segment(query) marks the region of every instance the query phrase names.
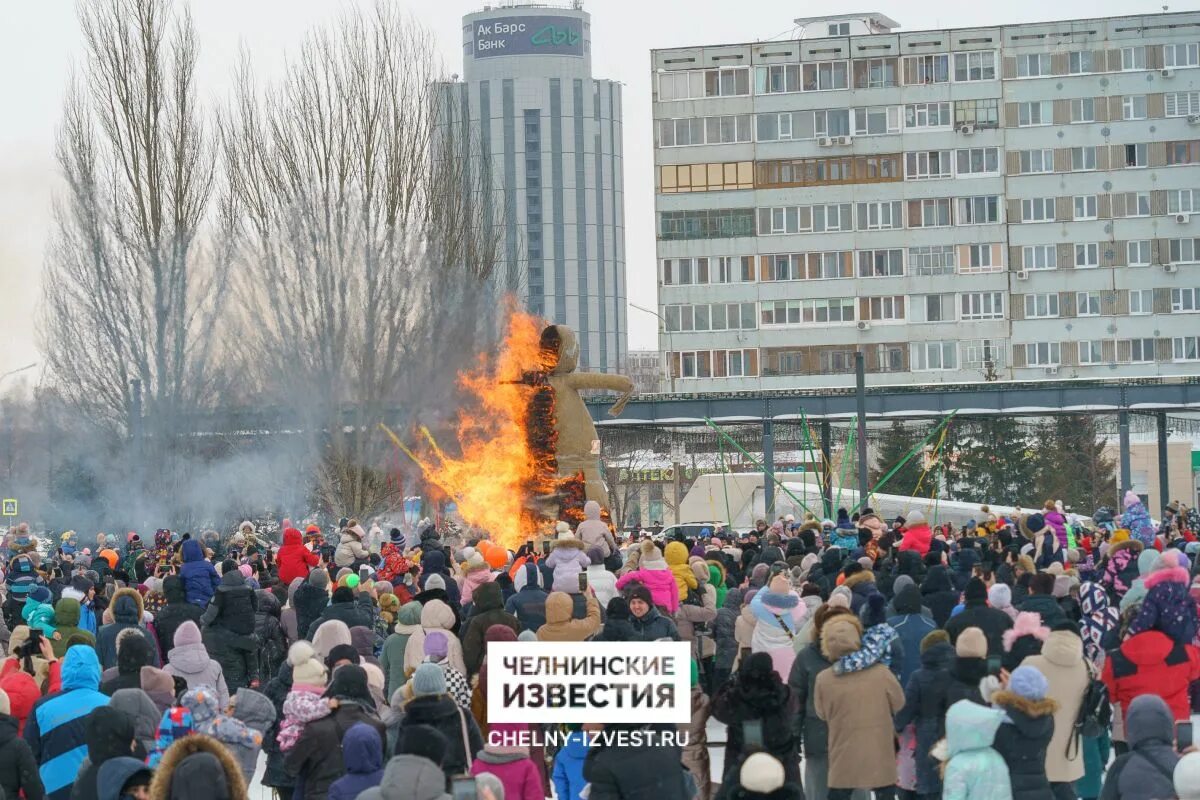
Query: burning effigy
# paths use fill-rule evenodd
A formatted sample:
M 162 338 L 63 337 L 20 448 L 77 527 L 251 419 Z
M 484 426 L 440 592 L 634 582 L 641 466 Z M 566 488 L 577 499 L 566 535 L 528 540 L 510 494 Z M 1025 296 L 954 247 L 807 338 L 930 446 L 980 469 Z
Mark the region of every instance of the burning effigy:
M 578 343 L 573 329 L 563 325 L 546 325 L 529 314 L 512 313 L 501 349 L 492 361 L 483 356 L 477 368 L 459 376 L 460 404 L 455 426 L 457 454 L 449 453 L 425 430 L 425 445 L 417 452 L 403 448 L 421 467 L 426 481 L 446 495 L 464 522 L 489 534 L 493 540 L 510 549 L 550 532 L 560 520 L 574 523 L 583 519 L 583 504 L 594 499 L 606 510 L 608 498 L 599 463 L 599 444 L 595 428 L 580 392 L 604 390 L 621 394 L 609 413 L 618 415 L 633 392 L 633 382 L 626 376 L 578 371 Z

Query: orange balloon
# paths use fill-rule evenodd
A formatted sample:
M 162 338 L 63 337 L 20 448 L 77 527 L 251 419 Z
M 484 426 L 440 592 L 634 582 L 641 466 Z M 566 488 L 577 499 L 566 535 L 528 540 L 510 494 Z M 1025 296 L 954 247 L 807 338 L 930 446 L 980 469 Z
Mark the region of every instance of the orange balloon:
M 501 569 L 508 563 L 508 552 L 499 546 L 491 546 L 484 554 L 485 559 L 491 569 Z

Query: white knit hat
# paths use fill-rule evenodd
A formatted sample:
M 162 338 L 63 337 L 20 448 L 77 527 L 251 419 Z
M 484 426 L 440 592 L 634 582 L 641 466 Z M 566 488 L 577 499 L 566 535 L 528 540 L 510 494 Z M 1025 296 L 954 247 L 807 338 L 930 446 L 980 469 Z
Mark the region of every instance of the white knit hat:
M 321 686 L 326 682 L 326 667 L 317 657 L 316 652 L 311 643 L 305 640 L 299 640 L 292 645 L 288 653 L 288 661 L 293 667 L 293 683 Z
M 761 794 L 770 794 L 781 788 L 785 782 L 785 769 L 779 760 L 765 752 L 755 752 L 745 759 L 740 770 L 739 776 L 742 787 L 749 792 Z
M 1174 768 L 1173 779 L 1176 796 L 1181 800 L 1200 800 L 1200 753 L 1193 752 L 1182 756 Z

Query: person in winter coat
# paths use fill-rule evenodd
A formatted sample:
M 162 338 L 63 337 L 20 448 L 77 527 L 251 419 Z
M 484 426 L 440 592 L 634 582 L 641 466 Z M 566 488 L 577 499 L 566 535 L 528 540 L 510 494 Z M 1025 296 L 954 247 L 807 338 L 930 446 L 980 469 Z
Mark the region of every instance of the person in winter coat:
M 283 533 L 283 542 L 275 557 L 278 568 L 278 575 L 283 584 L 289 584 L 297 578 L 307 578 L 309 571 L 320 563 L 319 554 L 310 550 L 304 545 L 302 533 L 297 528 L 286 528 Z
M 330 603 L 310 625 L 307 629 L 307 639 L 312 640 L 320 626 L 330 620 L 339 620 L 346 624 L 347 628 L 352 628 L 358 626 L 373 627 L 372 620 L 361 604 L 355 598 L 354 591 L 348 587 L 339 586 L 333 593 Z
M 443 671 L 434 664 L 422 664 L 413 675 L 412 688 L 414 697 L 405 708 L 405 714 L 400 723 L 401 732 L 412 726 L 429 726 L 440 732 L 450 745 L 442 767 L 449 775 L 466 773 L 475 753 L 483 748 L 483 739 L 474 718 L 469 714 L 464 713 L 447 693 Z M 464 751 L 464 739 L 470 748 L 470 752 Z
M 1012 599 L 1012 588 L 1003 583 L 997 583 L 988 589 L 987 597 L 989 606 L 1006 614 L 1011 620 L 1015 620 L 1018 611 L 1013 604 Z
M 979 687 L 980 682 L 988 673 L 986 636 L 978 628 L 969 628 L 961 632 L 955 646 L 955 658 L 949 669 L 950 682 L 946 686 L 947 697 L 946 704 L 947 708 L 962 699 L 984 704 Z
M 717 612 L 713 628 L 716 647 L 714 662 L 714 674 L 713 683 L 714 687 L 722 686 L 732 673 L 739 649 L 735 631 L 736 624 L 740 615 L 744 591 L 739 588 L 729 588 L 726 593 L 724 600 Z
M 55 656 L 61 658 L 65 656 L 68 641 L 76 634 L 84 639 L 88 644 L 95 646 L 95 637 L 88 631 L 80 627 L 81 607 L 79 601 L 75 599 L 64 597 L 55 604 L 55 617 L 54 626 L 60 637 L 51 641 Z
M 154 748 L 157 729 L 162 713 L 147 693 L 143 689 L 120 689 L 112 695 L 109 707 L 123 711 L 133 720 L 135 743 L 133 754 L 144 759 Z
M 311 570 L 307 579 L 295 592 L 292 601 L 296 614 L 297 631 L 300 638 L 308 638 L 310 628 L 326 609 L 330 602 L 329 585 L 329 574 L 325 569 L 317 568 Z
M 864 669 L 837 674 L 832 668 L 818 674 L 814 688 L 815 713 L 828 724 L 829 796 L 830 800 L 848 800 L 854 788 L 871 789 L 888 795 L 897 781 L 896 761 L 894 757 L 893 717 L 904 705 L 904 693 L 890 670 L 878 662 Z M 856 617 L 842 615 L 827 621 L 822 629 L 821 644 L 823 656 L 832 663 L 856 653 L 862 648 L 862 627 Z
M 500 624 L 509 627 L 517 634 L 521 629 L 518 618 L 503 610 L 504 602 L 500 586 L 492 581 L 478 587 L 474 592 L 471 615 L 464 624 L 465 630 L 462 639 L 463 658 L 470 677 L 477 673 L 484 656 L 484 632 L 492 625 Z
M 1129 749 L 1125 754 L 1119 755 L 1108 769 L 1100 795 L 1100 800 L 1157 800 L 1174 797 L 1173 775 L 1180 758 L 1174 747 L 1174 723 L 1177 718 L 1160 696 L 1146 693 L 1134 699 L 1125 712 L 1125 731 Z
M 120 756 L 107 760 L 100 768 L 97 778 L 98 794 L 99 800 L 133 800 L 137 797 L 147 797 L 153 776 L 153 771 L 140 759 L 127 756 Z
M 341 532 L 338 544 L 334 553 L 334 562 L 337 567 L 356 567 L 358 563 L 366 562 L 370 555 L 364 544 L 366 537 L 366 532 L 356 520 L 350 520 L 349 524 Z
M 1003 652 L 1003 633 L 1012 627 L 1013 619 L 1006 613 L 998 609 L 989 607 L 987 586 L 979 578 L 973 577 L 967 582 L 964 594 L 965 606 L 963 611 L 951 617 L 946 623 L 944 628 L 951 638 L 951 644 L 955 643 L 959 634 L 968 627 L 978 628 L 987 636 L 989 656 L 997 656 Z
M 814 640 L 799 651 L 793 663 L 787 682 L 797 708 L 793 723 L 798 748 L 802 746 L 804 758 L 804 781 L 806 800 L 826 800 L 828 789 L 826 780 L 828 769 L 828 726 L 816 713 L 814 688 L 817 676 L 832 665 L 821 652 L 820 637 L 825 622 L 839 615 L 853 616 L 849 609 L 826 604 L 817 609 L 813 616 Z
M 446 678 L 447 692 L 463 710 L 470 710 L 471 690 L 468 678 L 450 665 L 448 659 L 448 641 L 445 632 L 433 630 L 427 633 L 424 643 L 425 663 L 432 663 L 441 668 Z M 509 628 L 503 625 L 489 626 L 488 630 L 493 636 L 489 641 L 499 640 L 493 628 Z
M 794 641 L 802 626 L 807 612 L 806 606 L 800 602 L 800 597 L 791 587 L 790 580 L 782 573 L 772 579 L 767 589 L 757 592 L 750 605 L 757 621 L 752 640 L 751 651 L 757 653 L 767 653 L 771 658 L 777 673 L 783 681 L 788 676 L 795 656 Z
M 1019 612 L 1030 612 L 1037 613 L 1040 617 L 1044 626 L 1052 628 L 1068 619 L 1053 595 L 1055 579 L 1054 575 L 1046 572 L 1040 572 L 1031 577 L 1029 588 L 1030 593 L 1019 606 Z
M 930 608 L 934 623 L 940 628 L 944 628 L 950 618 L 952 610 L 958 601 L 958 594 L 954 589 L 946 568 L 940 564 L 929 568 L 925 578 L 921 585 L 922 603 Z
M 689 556 L 686 545 L 678 541 L 673 541 L 666 544 L 664 551 L 664 558 L 675 579 L 680 602 L 687 598 L 690 591 L 698 590 L 698 582 L 688 563 Z
M 87 758 L 75 779 L 70 795 L 71 800 L 98 800 L 98 779 L 100 767 L 109 759 L 131 755 L 135 741 L 134 720 L 124 712 L 105 705 L 92 710 L 84 720 L 85 735 L 87 746 Z
M 628 641 L 648 642 L 662 640 L 680 641 L 680 637 L 674 622 L 660 611 L 658 607 L 652 603 L 652 597 L 648 588 L 644 586 L 639 586 L 630 591 L 628 603 L 630 614 L 629 622 L 633 637 Z
M 946 736 L 943 744 L 945 760 L 942 800 L 1011 800 L 1014 796 L 1007 766 L 993 745 L 997 733 L 1005 717 L 1001 710 L 984 706 L 968 701 L 958 701 L 947 711 L 945 720 Z
M 276 674 L 280 665 L 286 660 L 287 642 L 281 622 L 282 609 L 279 601 L 271 591 L 261 589 L 256 592 L 258 604 L 254 619 L 254 635 L 259 643 L 260 676 L 270 676 Z
M 599 633 L 592 637 L 592 641 L 599 642 L 620 642 L 635 641 L 636 634 L 631 621 L 632 616 L 628 603 L 623 597 L 618 596 L 611 599 L 605 610 L 605 617 L 604 624 Z
M 413 633 L 420 629 L 421 604 L 415 601 L 411 601 L 400 607 L 393 633 L 386 639 L 380 655 L 380 666 L 385 675 L 385 695 L 390 698 L 393 691 L 404 684 L 407 677 L 405 673 L 404 660 L 405 651 L 408 640 Z
M 613 744 L 609 746 L 595 745 L 590 749 L 584 763 L 584 778 L 590 784 L 589 797 L 593 800 L 631 800 L 635 798 L 654 798 L 658 800 L 686 800 L 692 796 L 686 793 L 686 772 L 680 764 L 681 754 L 677 746 L 661 744 L 657 746 L 636 747 Z M 659 731 L 664 730 L 664 726 L 627 724 L 606 725 L 604 729 L 624 730 L 632 733 L 643 731 L 652 736 Z
M 1065 552 L 1053 530 L 1046 522 L 1043 514 L 1035 513 L 1022 516 L 1019 521 L 1019 528 L 1022 535 L 1029 543 L 1022 550 L 1028 550 L 1038 570 L 1046 570 L 1053 562 L 1061 565 L 1065 563 Z
M 55 639 L 56 632 L 54 625 L 55 613 L 52 603 L 53 595 L 50 589 L 45 586 L 36 586 L 30 590 L 25 599 L 21 612 L 22 620 L 30 627 L 41 631 L 45 637 Z
M 616 587 L 616 576 L 604 566 L 604 557 L 600 548 L 593 546 L 586 551 L 591 563 L 585 572 L 588 585 L 596 595 L 602 606 L 606 607 L 609 601 L 618 595 Z
M 329 788 L 329 800 L 355 800 L 360 794 L 368 789 L 379 786 L 384 774 L 382 753 L 383 745 L 378 732 L 374 727 L 363 723 L 355 723 L 346 733 L 341 745 L 346 774 L 332 783 Z
M 1138 559 L 1143 550 L 1143 543 L 1134 539 L 1127 539 L 1119 542 L 1115 541 L 1110 544 L 1100 581 L 1114 605 L 1121 601 L 1140 576 L 1138 565 Z
M 184 585 L 185 595 L 188 602 L 206 608 L 220 584 L 220 577 L 211 563 L 206 560 L 201 544 L 196 539 L 186 539 L 181 545 L 182 562 L 179 573 Z
M 244 688 L 239 689 L 231 704 L 230 716 L 252 732 L 258 734 L 256 743 L 253 737 L 248 741 L 244 739 L 227 744 L 237 757 L 247 782 L 252 784 L 259 757 L 265 746 L 267 732 L 273 727 L 277 714 L 273 702 L 264 694 L 254 690 Z
M 915 584 L 908 582 L 896 595 L 892 605 L 896 615 L 887 619 L 887 623 L 896 633 L 899 639 L 902 654 L 897 677 L 902 686 L 907 687 L 909 679 L 915 671 L 922 666 L 922 643 L 925 637 L 936 628 L 931 618 L 924 615 L 922 611 L 920 591 Z
M 1084 776 L 1084 769 L 1081 742 L 1076 740 L 1074 728 L 1091 678 L 1083 657 L 1083 643 L 1072 623 L 1066 623 L 1050 633 L 1043 645 L 1041 654 L 1026 658 L 1021 665 L 1035 668 L 1047 679 L 1047 695 L 1057 701 L 1058 707 L 1053 716 L 1053 734 L 1046 753 L 1045 773 L 1057 798 L 1073 794 L 1071 784 Z
M 548 597 L 546 603 L 546 623 L 541 626 L 537 632 L 538 641 L 583 641 L 590 637 L 600 629 L 601 621 L 599 605 L 593 593 L 589 591 L 586 595 L 586 615 L 584 619 L 573 619 L 573 604 L 569 595 L 555 590 Z
M 711 716 L 728 726 L 721 781 L 731 780 L 740 767 L 743 760 L 751 752 L 746 741 L 746 722 L 761 723 L 762 749 L 776 756 L 785 766 L 790 781 L 800 782 L 797 738 L 792 725 L 791 712 L 794 702 L 789 689 L 779 678 L 768 655 L 764 653 L 755 653 L 745 660 L 732 680 L 718 689 L 710 704 Z
M 1187 688 L 1191 682 L 1200 679 L 1200 653 L 1194 645 L 1175 640 L 1161 630 L 1148 630 L 1128 637 L 1117 649 L 1110 651 L 1105 661 L 1102 676 L 1112 702 L 1117 703 L 1126 713 L 1133 699 L 1144 694 L 1153 694 L 1163 698 L 1171 709 L 1177 720 L 1187 720 L 1191 714 Z
M 427 632 L 434 630 L 440 630 L 446 634 L 449 650 L 448 659 L 450 664 L 462 674 L 467 674 L 461 644 L 457 637 L 452 632 L 455 622 L 454 613 L 447 604 L 439 600 L 432 600 L 422 605 L 420 620 L 420 629 L 412 632 L 406 643 L 403 663 L 405 672 L 409 673 L 417 668 L 424 660 L 424 639 Z
M 710 700 L 701 687 L 700 670 L 696 660 L 691 660 L 691 721 L 679 725 L 679 730 L 688 734 L 687 744 L 683 747 L 683 765 L 688 769 L 697 788 L 697 800 L 709 800 L 713 795 L 713 786 L 711 778 L 711 765 L 707 734 L 707 726 L 711 711 Z
M 164 669 L 168 674 L 184 678 L 189 689 L 196 689 L 202 686 L 212 687 L 216 694 L 217 701 L 222 708 L 228 703 L 229 693 L 220 663 L 210 657 L 203 643 L 200 631 L 194 622 L 188 621 L 177 627 L 175 634 L 174 647 L 168 651 L 168 659 Z
M 1047 697 L 1048 683 L 1044 675 L 1034 667 L 1022 666 L 1011 672 L 1006 688 L 992 692 L 989 700 L 991 704 L 1005 712 L 1008 718 L 997 732 L 994 746 L 1007 765 L 1011 779 L 1013 800 L 1053 800 L 1056 796 L 1047 777 L 1046 764 L 1047 752 L 1055 727 L 1054 715 L 1058 708 L 1057 700 Z
M 586 550 L 596 546 L 601 549 L 603 559 L 607 559 L 619 551 L 617 544 L 608 525 L 601 520 L 601 508 L 598 502 L 589 499 L 584 505 L 584 513 L 585 519 L 577 526 L 576 535 L 584 544 Z
M 210 657 L 219 664 L 228 690 L 231 694 L 244 687 L 256 688 L 259 681 L 259 643 L 254 636 L 254 608 L 253 591 L 244 585 L 244 579 L 235 570 L 228 583 L 223 579 L 221 588 L 204 616 L 210 623 L 203 629 L 202 642 Z
M 212 737 L 197 733 L 176 740 L 164 753 L 151 780 L 149 796 L 155 800 L 239 800 L 249 796 L 246 784 L 238 764 L 228 749 Z
M 128 628 L 136 628 L 150 645 L 153 654 L 152 663 L 155 667 L 160 665 L 157 642 L 148 629 L 142 627 L 144 608 L 141 596 L 135 589 L 123 588 L 115 591 L 109 607 L 115 622 L 101 626 L 96 638 L 96 652 L 104 669 L 115 666 L 117 660 L 116 641 L 118 633 Z
M 479 587 L 493 581 L 495 576 L 481 553 L 476 552 L 471 554 L 463 566 L 464 575 L 459 580 L 459 589 L 461 603 L 465 606 L 472 604 L 474 593 Z
M 913 754 L 915 765 L 915 793 L 919 796 L 936 797 L 943 788 L 936 758 L 932 754 L 932 747 L 947 734 L 945 726 L 947 712 L 950 707 L 948 689 L 951 682 L 949 668 L 955 657 L 955 652 L 944 631 L 936 630 L 925 637 L 918 646 L 921 667 L 914 671 L 905 686 L 905 705 L 897 714 L 894 722 L 897 732 L 902 734 L 909 725 L 913 726 Z
M 585 760 L 589 750 L 588 741 L 581 731 L 575 730 L 568 734 L 565 744 L 555 756 L 552 775 L 556 800 L 581 800 L 581 793 L 586 784 L 583 774 Z
M 101 668 L 94 649 L 85 645 L 71 647 L 64 658 L 61 671 L 62 689 L 47 695 L 35 703 L 26 722 L 23 736 L 39 765 L 39 773 L 48 798 L 52 800 L 68 800 L 75 775 L 87 754 L 85 719 L 92 709 L 107 705 L 110 699 L 99 691 Z
M 386 737 L 386 728 L 374 713 L 374 702 L 370 696 L 366 674 L 361 667 L 352 664 L 340 667 L 335 671 L 325 695 L 335 707 L 329 715 L 307 723 L 298 740 L 285 756 L 285 767 L 291 773 L 298 776 L 305 800 L 316 800 L 327 796 L 332 783 L 346 773 L 342 743 L 347 731 L 356 724 L 363 723 L 373 728 L 379 736 L 380 757 L 382 761 L 382 743 Z
M 535 633 L 545 621 L 545 602 L 548 595 L 544 588 L 541 570 L 535 562 L 527 561 L 517 571 L 513 578 L 515 593 L 506 600 L 504 607 L 505 611 L 516 616 L 523 630 L 529 630 Z
M 150 666 L 152 655 L 152 647 L 144 638 L 131 630 L 118 637 L 118 654 L 116 667 L 103 671 L 100 690 L 109 697 L 117 690 L 127 688 L 141 688 L 141 670 L 143 666 Z
M 552 590 L 573 594 L 579 591 L 579 574 L 588 568 L 590 561 L 585 552 L 585 544 L 569 531 L 565 531 L 558 534 L 552 545 L 552 550 L 542 563 L 553 572 Z
M 159 643 L 159 651 L 165 653 L 174 646 L 174 638 L 178 627 L 188 620 L 199 626 L 204 609 L 198 605 L 187 601 L 184 584 L 180 576 L 170 575 L 163 579 L 163 592 L 166 603 L 156 616 L 154 624 Z
M 1200 800 L 1200 753 L 1192 752 L 1181 757 L 1173 772 L 1173 781 L 1176 796 L 1181 800 Z
M 1160 630 L 1176 641 L 1191 643 L 1195 641 L 1200 624 L 1195 603 L 1189 593 L 1189 576 L 1187 568 L 1180 565 L 1181 553 L 1172 549 L 1162 554 L 1155 567 L 1142 581 L 1147 593 L 1138 612 L 1129 627 L 1129 633 L 1133 635 L 1150 630 Z
M 253 729 L 236 716 L 228 715 L 217 703 L 215 695 L 210 687 L 202 687 L 184 692 L 179 704 L 190 713 L 195 732 L 213 737 L 230 750 L 238 760 L 243 774 L 248 781 L 252 778 L 263 740 L 263 730 L 269 727 L 274 717 L 274 709 L 264 696 L 251 690 L 239 690 L 238 701 L 248 706 L 246 716 L 253 719 L 261 726 Z
M 504 800 L 544 800 L 545 795 L 538 772 L 530 758 L 529 748 L 517 745 L 505 746 L 499 736 L 507 732 L 515 733 L 527 729 L 522 725 L 493 724 L 490 729 L 499 733 L 493 738 L 492 734 L 472 762 L 470 773 L 477 776 L 485 772 L 496 776 L 503 786 Z
M 44 788 L 39 774 L 38 765 L 28 744 L 20 735 L 18 720 L 11 714 L 10 701 L 7 694 L 0 690 L 0 788 L 5 798 L 17 798 L 22 796 L 28 800 L 41 800 L 44 796 Z
M 930 527 L 926 521 L 923 513 L 917 510 L 913 510 L 906 516 L 902 539 L 898 548 L 899 552 L 913 551 L 917 553 L 923 558 L 928 554 L 932 544 L 933 535 Z
M 661 553 L 653 542 L 646 538 L 639 546 L 640 557 L 638 569 L 629 572 L 617 579 L 616 588 L 621 591 L 631 582 L 641 583 L 650 591 L 655 605 L 663 608 L 671 615 L 677 611 L 680 599 L 678 584 Z

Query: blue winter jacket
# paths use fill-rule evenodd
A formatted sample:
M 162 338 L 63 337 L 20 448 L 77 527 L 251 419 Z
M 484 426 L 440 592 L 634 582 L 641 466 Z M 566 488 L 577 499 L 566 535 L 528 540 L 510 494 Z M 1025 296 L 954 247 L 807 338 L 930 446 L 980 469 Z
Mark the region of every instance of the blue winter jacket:
M 102 671 L 94 648 L 86 645 L 75 645 L 68 650 L 61 668 L 61 690 L 40 699 L 33 706 L 27 719 L 23 735 L 40 767 L 39 771 L 48 800 L 68 800 L 77 774 L 88 753 L 85 735 L 85 720 L 93 709 L 108 705 L 110 698 L 98 691 Z
M 205 559 L 203 549 L 198 541 L 189 539 L 182 543 L 182 565 L 180 569 L 180 576 L 184 583 L 186 601 L 206 608 L 220 583 L 220 577 L 213 565 Z
M 574 732 L 569 735 L 566 745 L 555 756 L 553 770 L 553 780 L 556 798 L 560 800 L 579 800 L 580 794 L 587 782 L 583 776 L 583 765 L 589 750 L 582 732 Z

